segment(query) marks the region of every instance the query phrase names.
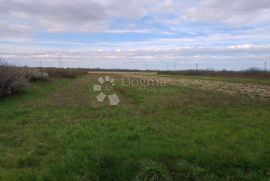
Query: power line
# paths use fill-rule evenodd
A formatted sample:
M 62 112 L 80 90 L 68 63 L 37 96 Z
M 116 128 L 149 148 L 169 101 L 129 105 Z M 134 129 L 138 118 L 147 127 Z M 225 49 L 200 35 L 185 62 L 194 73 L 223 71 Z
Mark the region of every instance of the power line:
M 62 55 L 60 53 L 58 61 L 59 63 L 59 68 L 63 68 L 63 66 Z
M 59 69 L 61 66 L 61 55 L 59 55 L 58 59 Z

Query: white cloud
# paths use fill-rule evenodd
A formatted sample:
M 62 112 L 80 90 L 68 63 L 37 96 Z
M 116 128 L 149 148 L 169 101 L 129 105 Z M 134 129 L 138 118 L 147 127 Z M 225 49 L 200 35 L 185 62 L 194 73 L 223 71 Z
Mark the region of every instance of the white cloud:
M 265 21 L 269 22 L 270 18 L 269 14 L 270 14 L 270 0 L 258 0 L 254 1 L 250 0 L 228 0 L 224 1 L 216 0 L 202 0 L 198 5 L 193 8 L 189 9 L 188 13 L 188 17 L 194 20 L 205 22 L 221 22 L 236 25 L 249 24 L 261 22 L 265 22 Z
M 253 47 L 254 46 L 249 44 L 245 44 L 243 45 L 239 45 L 229 46 L 229 48 L 236 49 L 249 49 Z
M 42 31 L 57 32 L 99 32 L 122 33 L 126 32 L 145 33 L 158 32 L 165 35 L 173 35 L 180 31 L 189 31 L 185 25 L 186 21 L 195 20 L 201 22 L 221 22 L 235 25 L 250 24 L 254 24 L 262 22 L 270 22 L 270 0 L 259 0 L 255 1 L 245 0 L 228 0 L 224 1 L 216 0 L 180 0 L 150 0 L 146 1 L 142 0 L 79 0 L 75 1 L 57 0 L 0 0 L 0 13 L 1 17 L 5 17 L 0 20 L 0 33 L 3 36 L 17 34 L 23 36 L 29 36 L 29 34 Z M 146 16 L 151 17 L 146 23 L 145 27 L 141 27 L 137 24 L 132 24 L 132 21 L 141 19 Z M 128 23 L 124 26 L 115 28 L 113 22 L 118 19 L 126 19 Z M 167 28 L 156 32 L 154 24 L 161 24 Z M 192 29 L 191 34 L 199 30 Z
M 238 58 L 242 60 L 246 57 L 255 61 L 269 52 L 270 34 L 270 0 L 228 0 L 224 1 L 216 0 L 124 0 L 80 0 L 76 1 L 56 0 L 0 0 L 0 56 L 12 59 L 26 60 L 30 58 L 33 62 L 39 59 L 48 60 L 50 65 L 59 56 L 59 52 L 63 52 L 63 58 L 71 62 L 78 61 L 78 65 L 84 66 L 91 60 L 99 62 L 106 61 L 127 61 L 130 66 L 135 62 L 151 61 L 160 63 L 168 61 L 194 61 L 210 59 L 218 61 L 228 59 Z M 150 33 L 154 37 L 141 38 L 137 40 L 133 37 L 129 37 L 125 40 L 110 41 L 110 40 L 85 41 L 81 38 L 73 41 L 65 39 L 53 40 L 38 35 L 47 31 L 51 34 L 58 32 L 71 32 L 81 36 L 85 32 L 89 33 L 96 32 L 104 32 L 112 35 L 130 32 L 138 34 L 142 37 Z
M 270 45 L 261 46 L 251 45 L 237 45 L 221 48 L 201 48 L 183 47 L 162 49 L 154 48 L 142 49 L 138 49 L 135 51 L 115 49 L 117 50 L 106 50 L 98 51 L 94 50 L 90 51 L 63 51 L 59 52 L 55 51 L 48 51 L 32 53 L 1 53 L 0 56 L 7 59 L 12 60 L 20 60 L 26 62 L 30 60 L 37 63 L 40 59 L 44 61 L 44 66 L 48 66 L 47 62 L 53 62 L 57 63 L 59 55 L 62 55 L 63 60 L 65 60 L 67 67 L 69 62 L 77 61 L 77 66 L 86 67 L 88 66 L 84 64 L 85 61 L 92 62 L 103 62 L 106 66 L 106 62 L 110 64 L 114 64 L 115 62 L 119 62 L 123 63 L 130 68 L 132 68 L 132 62 L 136 61 L 139 62 L 148 62 L 150 61 L 154 63 L 165 63 L 167 62 L 171 64 L 176 63 L 188 63 L 191 61 L 196 61 L 203 62 L 207 60 L 207 58 L 211 59 L 212 61 L 216 60 L 216 63 L 222 63 L 222 61 L 226 62 L 226 59 L 233 60 L 237 62 L 244 59 L 258 61 L 265 61 L 266 56 L 270 50 Z
M 22 22 L 32 22 L 31 26 L 36 30 L 41 28 L 53 32 L 92 32 L 106 31 L 109 28 L 110 22 L 113 18 L 121 18 L 134 19 L 143 17 L 145 14 L 145 10 L 139 1 L 131 0 L 128 3 L 124 0 L 78 0 L 74 1 L 58 0 L 2 0 L 0 3 L 0 15 L 8 20 L 11 19 Z

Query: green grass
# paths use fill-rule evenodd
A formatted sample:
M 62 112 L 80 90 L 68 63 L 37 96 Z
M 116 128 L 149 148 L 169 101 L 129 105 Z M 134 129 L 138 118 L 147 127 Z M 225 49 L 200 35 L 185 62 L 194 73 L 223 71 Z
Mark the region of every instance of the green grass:
M 50 83 L 43 83 L 33 84 L 25 94 L 9 97 L 0 103 L 0 180 L 145 180 L 268 180 L 270 176 L 270 120 L 270 104 L 268 103 L 244 98 L 206 92 L 185 87 L 168 86 L 165 91 L 154 91 L 154 88 L 141 89 L 137 87 L 130 87 L 122 86 L 118 83 L 116 90 L 121 100 L 120 105 L 113 107 L 103 103 L 97 103 L 95 99 L 96 93 L 92 91 L 92 86 L 96 81 L 97 75 L 88 75 L 74 80 L 56 80 Z

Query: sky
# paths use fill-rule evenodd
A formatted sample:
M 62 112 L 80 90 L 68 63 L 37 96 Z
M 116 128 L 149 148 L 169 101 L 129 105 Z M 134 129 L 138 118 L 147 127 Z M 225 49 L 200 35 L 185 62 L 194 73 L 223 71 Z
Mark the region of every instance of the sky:
M 158 69 L 162 70 L 195 69 L 197 64 L 200 69 L 231 70 L 242 70 L 254 67 L 264 69 L 265 63 L 270 70 L 270 0 L 228 0 L 224 1 L 218 0 L 78 0 L 74 1 L 60 0 L 0 0 L 0 56 L 9 62 L 23 66 L 51 66 L 55 67 L 62 66 L 61 59 L 64 67 L 113 68 L 138 69 Z

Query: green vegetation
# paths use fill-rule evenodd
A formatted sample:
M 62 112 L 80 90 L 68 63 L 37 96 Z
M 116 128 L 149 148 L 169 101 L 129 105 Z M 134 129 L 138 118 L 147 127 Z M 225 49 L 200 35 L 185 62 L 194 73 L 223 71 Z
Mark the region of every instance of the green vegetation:
M 164 90 L 159 87 L 150 87 L 143 89 L 138 87 L 122 86 L 119 81 L 115 89 L 121 100 L 120 105 L 111 107 L 106 103 L 97 103 L 95 97 L 97 93 L 93 92 L 92 88 L 99 76 L 93 74 L 71 79 L 54 80 L 50 82 L 33 83 L 29 89 L 23 94 L 7 98 L 0 102 L 0 180 L 159 180 L 267 180 L 270 176 L 270 110 L 270 103 L 257 100 L 214 93 L 178 86 L 167 86 Z

